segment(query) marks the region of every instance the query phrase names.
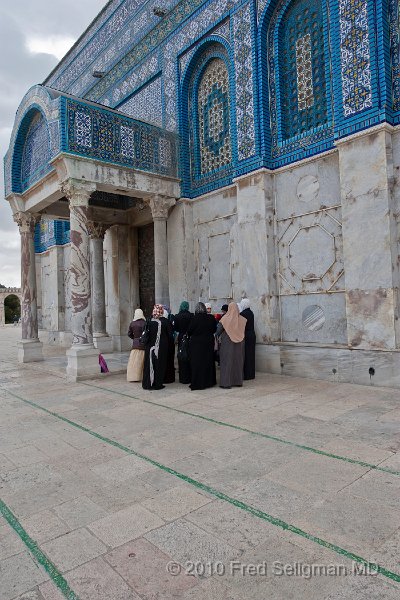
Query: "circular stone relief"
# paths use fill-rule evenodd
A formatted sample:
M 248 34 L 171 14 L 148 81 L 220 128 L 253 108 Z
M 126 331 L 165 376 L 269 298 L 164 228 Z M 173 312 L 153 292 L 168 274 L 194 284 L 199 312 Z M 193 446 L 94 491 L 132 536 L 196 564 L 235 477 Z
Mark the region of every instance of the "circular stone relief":
M 318 197 L 320 186 L 318 179 L 312 175 L 306 175 L 300 179 L 297 188 L 297 196 L 299 200 L 306 203 L 316 199 Z
M 311 305 L 306 308 L 303 312 L 302 317 L 302 322 L 305 327 L 311 331 L 318 331 L 323 328 L 326 320 L 324 311 L 320 306 L 316 305 Z

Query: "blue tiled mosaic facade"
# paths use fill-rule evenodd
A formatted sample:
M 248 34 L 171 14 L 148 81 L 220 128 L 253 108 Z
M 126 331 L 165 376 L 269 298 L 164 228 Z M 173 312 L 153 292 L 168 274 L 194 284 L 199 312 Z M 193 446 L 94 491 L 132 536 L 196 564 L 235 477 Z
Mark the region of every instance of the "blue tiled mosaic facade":
M 49 135 L 50 159 L 62 147 L 93 159 L 167 172 L 169 131 L 179 134 L 181 145 L 179 171 L 182 178 L 182 195 L 195 197 L 230 183 L 234 177 L 264 167 L 275 169 L 333 148 L 335 140 L 385 121 L 392 124 L 400 123 L 400 63 L 399 0 L 169 0 L 162 3 L 166 15 L 158 18 L 152 10 L 161 3 L 154 0 L 111 0 L 67 56 L 46 80 L 45 85 L 78 97 L 65 109 L 69 126 L 62 134 L 63 100 L 58 99 L 58 115 L 43 114 Z M 217 91 L 222 84 L 210 91 L 210 98 L 222 108 L 221 131 L 213 137 L 207 133 L 207 110 L 203 115 L 196 100 L 202 61 L 210 49 L 217 48 L 226 65 L 230 91 L 222 100 Z M 21 192 L 42 171 L 36 163 L 29 171 L 27 158 L 18 164 L 8 156 L 6 160 L 6 188 Z M 231 152 L 229 164 L 221 164 L 218 158 L 204 171 L 202 143 L 218 149 L 220 134 L 229 141 Z M 123 122 L 123 114 L 166 129 L 165 137 L 157 130 L 155 143 L 152 131 Z M 103 114 L 89 104 L 88 99 L 118 111 Z M 100 80 L 92 76 L 94 69 L 105 72 Z M 26 139 L 26 130 L 19 138 Z M 15 186 L 19 176 L 19 191 Z
M 35 241 L 35 253 L 42 253 L 54 246 L 62 246 L 68 244 L 70 241 L 70 223 L 67 221 L 42 220 L 36 225 L 34 241 Z

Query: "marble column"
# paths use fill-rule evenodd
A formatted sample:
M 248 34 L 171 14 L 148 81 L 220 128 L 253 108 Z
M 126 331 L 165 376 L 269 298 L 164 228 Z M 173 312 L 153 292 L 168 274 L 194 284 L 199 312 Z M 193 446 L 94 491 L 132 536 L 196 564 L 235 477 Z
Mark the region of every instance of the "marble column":
M 36 263 L 35 257 L 34 236 L 36 224 L 40 221 L 40 216 L 27 212 L 18 212 L 14 214 L 14 220 L 18 224 L 21 237 L 21 280 L 22 296 L 21 307 L 22 339 L 18 345 L 18 360 L 23 363 L 32 362 L 43 361 L 42 344 L 39 340 L 38 331 L 37 304 Z
M 170 209 L 174 206 L 176 202 L 175 198 L 166 197 L 166 196 L 157 195 L 150 198 L 148 201 L 152 213 L 154 224 L 154 248 L 155 270 L 155 298 L 157 304 L 170 305 L 169 290 L 168 252 L 167 222 Z
M 93 342 L 95 347 L 102 353 L 113 352 L 113 342 L 106 330 L 106 310 L 105 285 L 103 248 L 105 232 L 111 226 L 105 224 L 93 221 L 88 221 L 87 225 L 90 238 L 91 250 L 92 291 L 92 311 L 93 333 Z
M 67 180 L 61 184 L 61 192 L 69 199 L 70 215 L 70 266 L 67 278 L 67 292 L 70 296 L 70 303 L 72 311 L 71 326 L 73 337 L 73 344 L 67 352 L 68 363 L 67 368 L 67 378 L 73 382 L 99 373 L 98 352 L 93 345 L 92 328 L 90 261 L 90 245 L 87 225 L 89 208 L 89 199 L 95 187 L 84 182 L 73 180 Z

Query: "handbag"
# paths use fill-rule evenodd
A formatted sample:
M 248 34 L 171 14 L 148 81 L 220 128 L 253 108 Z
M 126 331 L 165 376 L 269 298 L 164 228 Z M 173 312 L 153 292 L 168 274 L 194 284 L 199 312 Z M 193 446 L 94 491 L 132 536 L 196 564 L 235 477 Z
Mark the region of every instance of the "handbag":
M 183 337 L 177 353 L 178 360 L 184 362 L 188 362 L 189 360 L 189 339 L 186 333 Z
M 146 324 L 140 337 L 139 336 L 139 341 L 140 345 L 145 346 L 149 343 L 150 334 L 149 327 L 150 319 L 148 319 L 147 321 L 146 319 Z

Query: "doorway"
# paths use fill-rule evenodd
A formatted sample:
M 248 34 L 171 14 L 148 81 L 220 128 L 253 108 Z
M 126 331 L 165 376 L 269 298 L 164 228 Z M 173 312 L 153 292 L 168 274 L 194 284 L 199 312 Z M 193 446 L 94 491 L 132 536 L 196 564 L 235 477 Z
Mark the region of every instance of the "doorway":
M 152 311 L 155 301 L 155 275 L 154 252 L 154 223 L 138 228 L 138 251 L 139 273 L 139 288 L 140 306 L 145 314 L 146 318 L 151 317 Z
M 4 307 L 5 323 L 9 324 L 13 323 L 15 325 L 19 322 L 21 315 L 21 306 L 20 299 L 15 294 L 9 294 L 4 300 Z

